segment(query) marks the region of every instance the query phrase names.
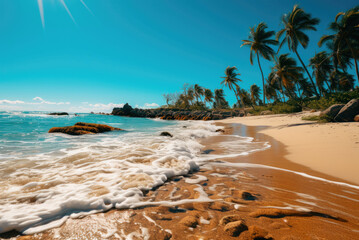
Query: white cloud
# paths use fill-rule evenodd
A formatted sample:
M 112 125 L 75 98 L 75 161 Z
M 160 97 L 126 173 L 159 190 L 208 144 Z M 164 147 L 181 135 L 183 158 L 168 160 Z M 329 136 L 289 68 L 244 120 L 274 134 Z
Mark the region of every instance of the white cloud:
M 47 101 L 40 97 L 36 97 L 32 99 L 35 101 L 40 101 L 40 103 L 28 103 L 31 104 L 42 104 L 57 105 L 64 105 L 64 104 L 68 105 L 71 103 L 69 102 L 53 102 Z
M 144 108 L 155 108 L 159 107 L 159 104 L 155 103 L 145 103 L 143 107 Z
M 123 104 L 119 104 L 109 103 L 107 104 L 98 103 L 94 104 L 89 104 L 90 107 L 105 109 L 111 109 L 115 107 L 122 107 L 125 105 Z
M 5 100 L 0 100 L 0 104 L 24 104 L 25 102 L 18 100 L 13 101 L 4 99 Z

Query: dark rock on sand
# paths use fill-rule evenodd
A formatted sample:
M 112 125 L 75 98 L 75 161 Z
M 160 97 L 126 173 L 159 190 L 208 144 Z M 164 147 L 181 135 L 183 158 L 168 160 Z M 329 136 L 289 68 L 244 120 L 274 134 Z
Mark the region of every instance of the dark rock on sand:
M 214 132 L 219 132 L 223 133 L 226 132 L 222 129 L 218 129 Z
M 246 191 L 242 191 L 241 194 L 241 198 L 244 200 L 250 201 L 252 200 L 256 200 L 256 197 L 251 194 L 251 193 Z
M 359 114 L 359 100 L 357 99 L 353 99 L 347 103 L 339 112 L 334 119 L 335 121 L 342 122 L 349 122 L 354 121 L 354 117 Z
M 244 231 L 248 230 L 248 228 L 245 223 L 244 221 L 240 220 L 239 221 L 231 222 L 225 225 L 224 230 L 227 234 L 233 237 L 237 237 L 238 236 Z
M 330 119 L 334 119 L 335 117 L 339 112 L 345 105 L 346 104 L 335 104 L 331 106 L 325 110 L 320 113 L 320 116 L 326 116 L 330 118 Z
M 47 115 L 55 115 L 59 116 L 70 115 L 66 112 L 53 112 L 55 113 L 50 113 Z
M 119 128 L 115 128 L 107 125 L 101 124 L 87 123 L 79 122 L 74 125 L 75 126 L 58 127 L 54 127 L 49 130 L 49 133 L 57 133 L 55 132 L 63 133 L 71 135 L 76 135 L 93 134 L 106 132 L 110 131 L 121 130 L 123 130 Z
M 173 137 L 173 135 L 171 133 L 167 132 L 161 132 L 160 136 L 164 136 Z

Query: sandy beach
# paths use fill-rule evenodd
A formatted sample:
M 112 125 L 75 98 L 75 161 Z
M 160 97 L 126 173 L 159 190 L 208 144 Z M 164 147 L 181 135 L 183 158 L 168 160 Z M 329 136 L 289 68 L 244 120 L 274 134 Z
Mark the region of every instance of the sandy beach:
M 259 132 L 265 134 L 274 138 L 285 145 L 287 151 L 285 157 L 291 161 L 308 167 L 316 171 L 336 177 L 352 183 L 359 184 L 359 175 L 357 171 L 359 168 L 359 124 L 355 122 L 341 123 L 318 123 L 302 120 L 303 116 L 317 115 L 320 113 L 301 112 L 303 113 L 242 117 L 244 118 L 232 118 L 218 121 L 222 123 L 239 123 L 248 126 L 262 126 Z
M 24 236 L 17 239 L 65 239 L 72 237 L 79 239 L 160 239 L 278 239 L 286 240 L 301 239 L 356 239 L 359 235 L 359 209 L 355 207 L 358 203 L 359 186 L 355 184 L 355 175 L 346 174 L 354 178 L 345 178 L 337 173 L 324 172 L 321 168 L 315 169 L 310 165 L 305 166 L 305 162 L 294 162 L 290 156 L 298 154 L 309 157 L 313 155 L 313 149 L 306 156 L 305 146 L 319 145 L 323 148 L 330 148 L 339 137 L 348 138 L 355 137 L 356 124 L 309 124 L 301 120 L 302 116 L 310 113 L 301 114 L 251 117 L 229 119 L 216 124 L 225 126 L 225 133 L 219 136 L 208 137 L 202 140 L 204 154 L 215 154 L 226 155 L 227 148 L 220 147 L 224 144 L 236 146 L 233 136 L 247 136 L 253 138 L 253 142 L 268 143 L 271 147 L 264 150 L 235 157 L 227 157 L 220 161 L 210 161 L 200 167 L 199 171 L 171 179 L 163 185 L 144 193 L 143 206 L 132 209 L 113 210 L 80 218 L 70 218 L 60 226 L 34 235 Z M 313 138 L 307 139 L 311 130 L 322 132 L 332 128 L 338 130 L 330 134 L 336 136 L 334 140 L 325 135 L 322 139 Z M 347 150 L 354 155 L 359 150 L 355 148 L 350 150 L 346 141 L 341 146 L 340 152 Z M 346 170 L 351 174 L 356 169 L 352 166 L 341 169 L 344 175 Z M 328 156 L 321 152 L 321 165 Z M 297 143 L 301 139 L 303 148 L 295 149 Z M 17 233 L 7 233 L 6 238 L 15 237 Z M 354 161 L 356 156 L 351 156 L 347 161 Z M 292 140 L 287 143 L 284 136 Z M 346 129 L 346 137 L 341 129 Z M 332 163 L 333 167 L 341 165 Z

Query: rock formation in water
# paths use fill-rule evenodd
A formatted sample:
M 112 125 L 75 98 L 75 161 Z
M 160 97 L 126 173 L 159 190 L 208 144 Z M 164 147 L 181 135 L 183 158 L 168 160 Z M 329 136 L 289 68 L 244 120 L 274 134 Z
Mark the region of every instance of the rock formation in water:
M 53 112 L 55 113 L 50 113 L 47 115 L 55 115 L 59 116 L 70 115 L 66 112 Z
M 237 110 L 204 110 L 194 111 L 179 109 L 169 109 L 165 108 L 153 109 L 143 109 L 133 108 L 127 103 L 121 108 L 114 108 L 111 115 L 122 116 L 132 117 L 153 118 L 158 118 L 166 120 L 218 120 L 227 118 L 232 117 L 240 117 L 244 116 L 244 112 Z
M 49 130 L 49 133 L 63 133 L 71 135 L 76 135 L 93 134 L 106 132 L 111 131 L 115 131 L 123 130 L 123 129 L 112 127 L 107 125 L 101 124 L 87 123 L 79 122 L 74 125 L 75 126 L 58 127 L 54 127 Z

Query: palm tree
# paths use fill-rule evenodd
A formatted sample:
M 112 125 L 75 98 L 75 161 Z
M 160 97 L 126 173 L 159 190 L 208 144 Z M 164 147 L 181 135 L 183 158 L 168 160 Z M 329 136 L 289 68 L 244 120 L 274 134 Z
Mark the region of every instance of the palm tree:
M 237 82 L 241 81 L 243 81 L 236 76 L 240 76 L 240 73 L 236 73 L 237 69 L 235 66 L 231 67 L 228 66 L 225 71 L 225 77 L 220 77 L 224 79 L 221 83 L 223 85 L 227 87 L 231 90 L 233 90 L 237 99 L 238 104 L 239 102 L 239 100 L 236 92 L 236 88 L 234 87 L 238 87 L 238 86 Z
M 254 84 L 250 86 L 250 98 L 253 105 L 256 105 L 258 101 L 259 103 L 260 93 L 260 88 L 255 84 Z
M 205 89 L 204 92 L 204 101 L 209 103 L 213 102 L 213 98 L 214 98 L 212 91 L 209 89 Z
M 275 62 L 275 66 L 272 67 L 272 70 L 275 75 L 275 76 L 272 81 L 279 81 L 279 82 L 287 91 L 290 98 L 295 98 L 295 85 L 299 80 L 303 78 L 302 72 L 302 68 L 297 66 L 296 61 L 292 58 L 287 56 L 290 54 L 283 54 L 278 57 Z
M 199 101 L 199 98 L 204 95 L 204 91 L 203 87 L 202 87 L 197 84 L 195 84 L 193 89 L 194 91 L 194 95 L 196 99 L 198 105 Z
M 323 51 L 316 54 L 315 55 L 315 56 L 310 59 L 310 64 L 309 64 L 313 69 L 313 76 L 314 74 L 316 80 L 316 84 L 320 91 L 320 92 L 322 96 L 325 90 L 324 87 L 324 83 L 326 83 L 330 91 L 330 87 L 327 81 L 332 70 L 333 70 L 333 66 L 330 60 L 330 56 L 324 51 Z
M 251 101 L 251 99 L 249 93 L 244 89 L 240 89 L 240 87 L 237 91 L 238 96 L 240 97 L 243 108 L 246 106 L 250 105 L 254 110 L 254 107 Z
M 357 55 L 359 44 L 359 27 L 358 29 L 359 23 L 359 6 L 358 6 L 351 9 L 346 12 L 341 12 L 336 15 L 335 21 L 330 24 L 329 29 L 335 32 L 334 34 L 330 35 L 324 35 L 317 44 L 321 47 L 323 43 L 328 41 L 332 41 L 334 46 L 335 52 L 339 55 L 347 47 L 350 51 L 352 56 L 351 56 L 354 60 L 355 68 L 358 81 L 359 83 L 359 73 L 357 59 L 358 61 L 358 53 Z M 340 60 L 339 56 L 337 56 L 340 65 Z
M 272 45 L 277 45 L 278 41 L 271 39 L 275 34 L 275 32 L 273 31 L 266 31 L 267 26 L 264 22 L 260 22 L 257 27 L 250 28 L 250 31 L 249 40 L 241 40 L 244 42 L 241 46 L 241 47 L 246 45 L 251 47 L 250 48 L 250 61 L 253 66 L 253 51 L 256 56 L 261 73 L 262 77 L 263 90 L 264 88 L 264 77 L 260 62 L 259 55 L 261 55 L 264 59 L 269 60 L 274 57 L 275 51 L 269 46 Z M 263 99 L 264 105 L 265 103 L 265 91 L 264 89 Z
M 214 108 L 218 108 L 219 109 L 224 108 L 228 108 L 228 103 L 225 99 L 225 97 L 223 89 L 215 89 L 214 94 L 215 92 L 215 96 L 214 98 L 215 100 L 214 104 Z
M 307 69 L 307 68 L 299 55 L 297 49 L 299 43 L 304 48 L 308 47 L 309 37 L 303 31 L 310 30 L 316 31 L 315 25 L 318 25 L 320 20 L 317 18 L 312 18 L 311 14 L 304 12 L 304 10 L 297 5 L 295 5 L 292 11 L 288 14 L 284 14 L 282 17 L 282 23 L 285 27 L 277 33 L 277 41 L 281 38 L 284 33 L 285 35 L 282 41 L 279 46 L 278 52 L 279 52 L 284 43 L 287 42 L 289 50 L 294 52 L 298 58 L 306 72 L 315 90 L 316 95 L 319 97 L 316 87 L 312 78 Z

